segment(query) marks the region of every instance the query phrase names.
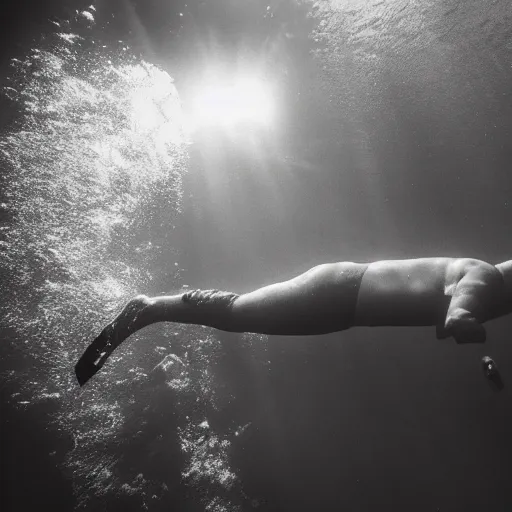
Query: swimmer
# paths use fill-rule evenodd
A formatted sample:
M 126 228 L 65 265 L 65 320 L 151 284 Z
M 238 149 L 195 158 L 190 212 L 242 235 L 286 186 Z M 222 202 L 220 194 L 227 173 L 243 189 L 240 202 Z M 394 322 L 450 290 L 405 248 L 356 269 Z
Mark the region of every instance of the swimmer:
M 319 265 L 290 280 L 270 285 L 242 295 L 214 290 L 197 290 L 171 296 L 149 297 L 140 295 L 130 300 L 121 312 L 88 347 L 74 368 L 81 387 L 101 368 L 113 350 L 132 334 L 145 326 L 162 321 L 202 325 L 230 332 L 248 332 L 272 335 L 318 335 L 341 331 L 358 326 L 436 326 L 437 340 L 453 337 L 457 343 L 483 343 L 486 338 L 484 322 L 512 312 L 512 260 L 495 265 L 477 259 L 440 257 L 399 260 L 386 260 L 369 263 L 337 262 Z

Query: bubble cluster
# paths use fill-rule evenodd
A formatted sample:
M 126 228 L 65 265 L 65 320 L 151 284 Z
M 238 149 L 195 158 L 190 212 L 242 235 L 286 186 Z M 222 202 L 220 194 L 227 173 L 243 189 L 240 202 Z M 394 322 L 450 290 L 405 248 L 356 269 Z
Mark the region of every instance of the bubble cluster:
M 216 486 L 230 491 L 237 477 L 229 468 L 227 451 L 229 441 L 214 434 L 204 441 L 204 413 L 217 408 L 227 401 L 217 391 L 212 363 L 220 349 L 219 341 L 192 327 L 159 327 L 157 348 L 144 348 L 144 331 L 133 337 L 135 341 L 116 353 L 89 387 L 78 390 L 73 373 L 74 364 L 92 338 L 128 299 L 165 279 L 178 289 L 181 271 L 173 264 L 179 257 L 179 241 L 174 238 L 173 226 L 179 222 L 182 205 L 182 178 L 188 166 L 187 140 L 183 132 L 180 99 L 170 76 L 159 68 L 130 56 L 128 52 L 111 50 L 80 33 L 74 33 L 59 25 L 52 42 L 30 52 L 24 60 L 14 60 L 9 85 L 2 91 L 17 112 L 0 138 L 0 164 L 4 170 L 0 203 L 0 258 L 4 293 L 0 328 L 8 338 L 2 348 L 11 368 L 1 376 L 10 391 L 11 402 L 20 408 L 40 406 L 47 428 L 62 431 L 72 441 L 61 469 L 71 478 L 80 508 L 96 510 L 99 502 L 106 503 L 127 499 L 139 510 L 165 510 L 177 499 L 172 489 L 179 482 L 214 486 L 203 500 L 209 510 L 235 510 L 228 499 L 215 497 Z M 77 16 L 91 24 L 95 17 L 86 10 Z M 180 348 L 170 352 L 171 344 L 178 339 Z

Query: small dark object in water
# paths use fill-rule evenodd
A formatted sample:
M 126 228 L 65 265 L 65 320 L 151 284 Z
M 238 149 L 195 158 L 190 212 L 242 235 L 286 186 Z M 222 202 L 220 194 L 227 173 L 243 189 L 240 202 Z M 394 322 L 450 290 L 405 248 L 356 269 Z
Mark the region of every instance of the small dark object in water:
M 496 364 L 493 359 L 488 356 L 484 356 L 482 359 L 482 365 L 484 373 L 486 377 L 491 384 L 494 389 L 502 390 L 504 386 L 501 378 Z
M 493 359 L 488 356 L 484 356 L 482 359 L 482 363 L 487 377 L 490 377 L 496 374 L 498 371 L 496 364 Z

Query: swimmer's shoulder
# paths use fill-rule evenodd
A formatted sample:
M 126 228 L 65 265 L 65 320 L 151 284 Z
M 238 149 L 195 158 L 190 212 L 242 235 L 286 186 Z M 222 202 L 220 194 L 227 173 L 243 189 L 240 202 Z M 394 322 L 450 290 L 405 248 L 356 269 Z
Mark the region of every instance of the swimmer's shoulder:
M 491 263 L 475 258 L 447 258 L 450 260 L 447 265 L 447 270 L 461 275 L 461 278 L 470 272 L 489 273 L 487 274 L 494 275 L 501 274 L 499 270 Z
M 446 295 L 452 295 L 455 287 L 464 277 L 474 278 L 480 281 L 486 282 L 490 284 L 495 283 L 501 283 L 502 279 L 501 272 L 491 263 L 475 258 L 451 258 L 446 267 L 445 279 Z

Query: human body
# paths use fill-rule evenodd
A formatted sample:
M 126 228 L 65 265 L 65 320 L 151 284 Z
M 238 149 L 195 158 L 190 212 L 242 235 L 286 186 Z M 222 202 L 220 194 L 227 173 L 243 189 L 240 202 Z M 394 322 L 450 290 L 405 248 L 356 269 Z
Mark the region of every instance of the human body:
M 485 342 L 486 333 L 482 323 L 512 311 L 512 260 L 495 266 L 477 259 L 440 257 L 399 260 L 384 260 L 367 264 L 348 262 L 329 263 L 317 266 L 291 280 L 267 286 L 243 295 L 213 290 L 187 292 L 179 295 L 151 298 L 139 296 L 131 300 L 114 321 L 107 325 L 100 335 L 94 340 L 76 365 L 77 377 L 81 386 L 99 370 L 113 350 L 132 333 L 147 325 L 162 321 L 198 324 L 232 332 L 249 332 L 284 335 L 314 335 L 340 331 L 357 326 L 436 326 L 438 340 L 454 336 L 457 343 Z

